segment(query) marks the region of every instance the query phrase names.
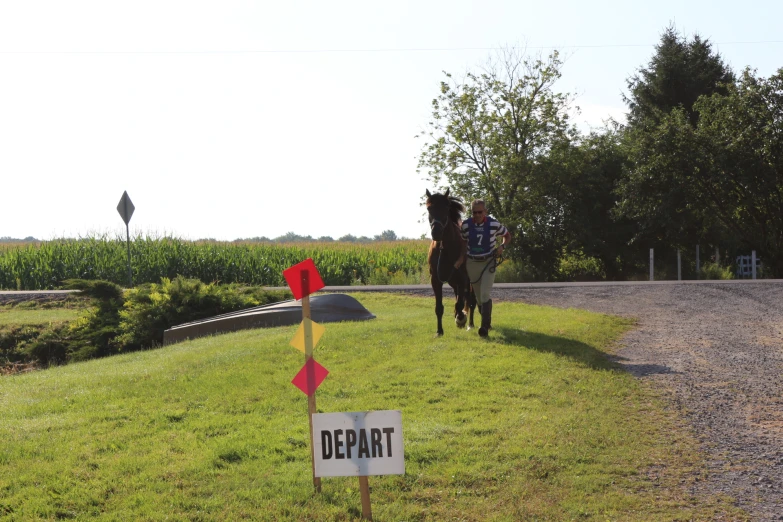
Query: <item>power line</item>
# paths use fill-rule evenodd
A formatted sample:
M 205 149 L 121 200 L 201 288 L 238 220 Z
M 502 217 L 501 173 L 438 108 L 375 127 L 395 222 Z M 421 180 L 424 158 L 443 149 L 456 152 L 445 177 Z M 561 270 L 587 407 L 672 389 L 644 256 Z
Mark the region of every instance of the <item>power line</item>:
M 0 51 L 1 55 L 201 55 L 256 54 L 301 54 L 360 53 L 396 53 L 419 52 L 448 52 L 501 50 L 505 47 L 444 47 L 440 48 L 376 48 L 354 49 L 280 49 L 258 50 L 213 50 L 191 51 Z M 509 47 L 516 50 L 516 48 L 538 50 L 583 49 L 628 48 L 653 47 L 658 44 L 585 44 L 581 45 Z M 714 45 L 741 45 L 782 44 L 783 40 L 765 40 L 757 41 L 709 42 Z

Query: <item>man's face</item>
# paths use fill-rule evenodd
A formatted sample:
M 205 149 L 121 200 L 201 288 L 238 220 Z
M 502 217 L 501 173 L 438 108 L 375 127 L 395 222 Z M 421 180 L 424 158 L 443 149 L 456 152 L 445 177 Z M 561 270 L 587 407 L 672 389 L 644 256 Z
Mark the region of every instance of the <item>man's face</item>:
M 472 215 L 474 222 L 478 224 L 482 224 L 485 218 L 486 211 L 484 205 L 475 205 L 472 209 Z

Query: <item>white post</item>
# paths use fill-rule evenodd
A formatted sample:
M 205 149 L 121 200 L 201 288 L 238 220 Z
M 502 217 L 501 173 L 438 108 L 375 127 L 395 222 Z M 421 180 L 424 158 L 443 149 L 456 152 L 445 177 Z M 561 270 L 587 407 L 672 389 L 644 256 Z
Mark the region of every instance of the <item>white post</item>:
M 696 246 L 696 279 L 700 279 L 700 248 L 698 244 Z
M 679 248 L 677 251 L 678 277 L 678 281 L 681 281 L 681 253 Z
M 654 280 L 654 249 L 652 248 L 650 249 L 649 276 L 649 280 L 652 281 Z
M 719 248 L 716 244 L 715 251 L 715 263 L 717 266 L 721 266 L 720 265 Z
M 751 258 L 752 270 L 752 279 L 755 280 L 756 278 L 756 251 L 754 250 L 753 249 Z

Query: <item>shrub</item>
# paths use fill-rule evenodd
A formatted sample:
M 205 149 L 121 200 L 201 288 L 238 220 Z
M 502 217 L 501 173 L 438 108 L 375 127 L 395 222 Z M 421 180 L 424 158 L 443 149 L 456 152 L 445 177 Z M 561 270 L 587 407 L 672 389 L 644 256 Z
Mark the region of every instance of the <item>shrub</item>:
M 713 280 L 728 280 L 734 278 L 731 267 L 727 266 L 722 268 L 719 264 L 707 262 L 701 267 L 700 274 L 700 279 Z
M 69 280 L 65 282 L 67 288 L 78 289 L 91 300 L 92 306 L 82 317 L 64 325 L 55 325 L 29 334 L 15 331 L 0 335 L 2 352 L 21 354 L 25 362 L 35 361 L 42 366 L 82 360 L 151 347 L 162 343 L 164 330 L 175 325 L 245 308 L 267 304 L 291 298 L 289 291 L 268 291 L 258 287 L 241 287 L 237 285 L 204 284 L 198 280 L 178 277 L 172 280 L 163 278 L 160 284 L 146 284 L 127 291 L 112 283 L 104 281 Z M 12 341 L 16 344 L 13 348 L 5 346 Z
M 84 360 L 118 353 L 121 349 L 114 340 L 120 333 L 120 311 L 124 302 L 123 289 L 116 284 L 99 280 L 90 281 L 79 279 L 71 279 L 64 282 L 64 288 L 81 290 L 82 295 L 90 299 L 93 305 L 82 317 L 68 324 L 53 326 L 47 329 L 21 350 L 29 359 L 45 365 Z
M 566 253 L 560 258 L 556 276 L 557 281 L 571 282 L 582 281 L 601 281 L 606 279 L 603 265 L 599 259 L 581 254 Z
M 148 283 L 127 291 L 124 307 L 120 313 L 121 318 L 120 327 L 122 332 L 115 340 L 122 350 L 135 350 L 152 347 L 162 343 L 164 330 L 176 325 L 202 319 L 209 317 L 291 298 L 290 291 L 269 291 L 258 288 L 250 288 L 231 285 L 206 284 L 199 280 L 178 277 L 172 280 L 163 277 L 160 283 Z

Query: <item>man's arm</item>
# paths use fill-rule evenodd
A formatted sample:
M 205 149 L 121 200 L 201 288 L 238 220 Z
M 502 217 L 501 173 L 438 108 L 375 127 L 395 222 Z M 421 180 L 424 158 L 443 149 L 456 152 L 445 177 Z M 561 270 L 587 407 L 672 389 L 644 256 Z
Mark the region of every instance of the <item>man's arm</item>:
M 501 236 L 502 240 L 500 244 L 497 249 L 497 253 L 498 255 L 502 255 L 506 245 L 510 244 L 511 240 L 511 235 L 507 228 L 505 234 Z

